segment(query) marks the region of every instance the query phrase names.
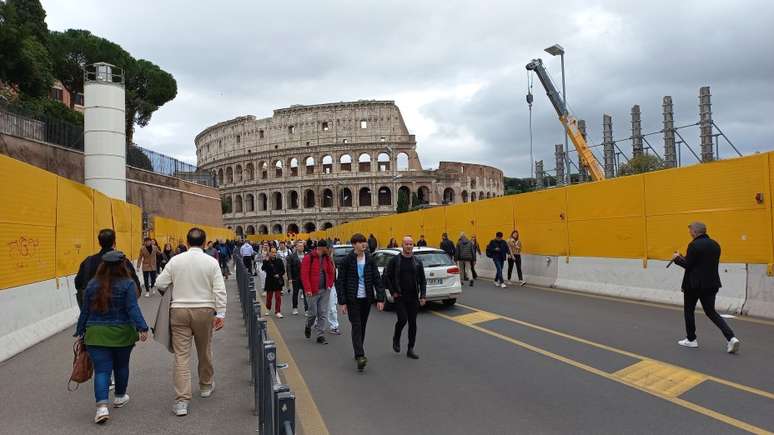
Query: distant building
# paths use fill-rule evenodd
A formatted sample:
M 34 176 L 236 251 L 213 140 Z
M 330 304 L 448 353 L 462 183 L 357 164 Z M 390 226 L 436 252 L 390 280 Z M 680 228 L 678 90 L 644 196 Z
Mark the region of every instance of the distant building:
M 67 91 L 59 80 L 56 80 L 52 85 L 48 96 L 53 100 L 59 101 L 68 107 L 70 107 L 71 99 L 74 99 L 73 110 L 83 113 L 84 109 L 84 95 L 80 91 L 73 96 Z

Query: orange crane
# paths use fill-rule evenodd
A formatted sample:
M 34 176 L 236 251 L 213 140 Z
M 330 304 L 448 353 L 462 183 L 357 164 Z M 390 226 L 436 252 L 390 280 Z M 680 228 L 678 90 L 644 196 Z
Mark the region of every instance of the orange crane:
M 594 181 L 605 180 L 604 172 L 588 146 L 577 125 L 577 119 L 570 113 L 544 67 L 541 59 L 535 59 L 526 65 L 526 70 L 535 72 L 546 91 L 549 99 L 556 111 L 560 121 L 565 128 L 571 141 L 572 141 L 579 156 L 580 164 L 586 168 Z

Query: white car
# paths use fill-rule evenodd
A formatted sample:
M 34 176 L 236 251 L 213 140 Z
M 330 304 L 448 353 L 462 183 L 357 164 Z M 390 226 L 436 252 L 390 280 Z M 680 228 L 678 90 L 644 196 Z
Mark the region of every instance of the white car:
M 413 252 L 416 257 L 422 261 L 424 268 L 427 283 L 426 296 L 426 301 L 441 301 L 446 305 L 450 306 L 455 304 L 457 299 L 461 296 L 462 290 L 459 268 L 442 249 L 423 247 L 414 247 Z M 395 256 L 400 254 L 400 248 L 378 250 L 372 255 L 381 274 L 389 261 Z M 394 302 L 390 292 L 386 288 L 386 295 L 388 306 Z

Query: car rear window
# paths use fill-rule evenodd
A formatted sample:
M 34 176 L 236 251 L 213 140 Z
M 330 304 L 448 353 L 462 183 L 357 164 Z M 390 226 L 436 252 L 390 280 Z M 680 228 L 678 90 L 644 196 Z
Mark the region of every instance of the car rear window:
M 338 247 L 334 248 L 334 257 L 341 258 L 345 256 L 354 249 L 352 248 L 354 247 Z
M 455 265 L 450 258 L 445 252 L 437 251 L 427 251 L 425 252 L 418 252 L 414 254 L 422 261 L 424 267 L 431 267 L 450 266 Z

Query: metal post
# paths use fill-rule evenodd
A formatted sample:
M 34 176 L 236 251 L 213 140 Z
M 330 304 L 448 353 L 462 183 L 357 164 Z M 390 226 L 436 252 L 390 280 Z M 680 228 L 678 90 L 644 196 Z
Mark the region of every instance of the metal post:
M 590 177 L 589 175 L 587 166 L 584 165 L 579 157 L 579 181 L 584 182 L 589 181 Z M 586 125 L 586 121 L 581 119 L 577 121 L 577 125 L 580 132 L 583 138 L 588 142 L 587 136 Z
M 612 119 L 610 115 L 605 114 L 603 117 L 603 145 L 605 178 L 611 178 L 615 176 L 615 163 L 616 159 L 614 147 L 612 127 Z
M 640 105 L 634 105 L 631 110 L 631 129 L 632 133 L 633 157 L 637 157 L 643 155 L 643 140 L 641 126 L 641 120 Z
M 264 384 L 267 378 L 263 375 L 265 366 L 265 345 L 264 340 L 266 328 L 266 319 L 260 318 L 260 316 L 256 316 L 256 344 L 255 349 L 256 359 L 256 363 L 253 368 L 255 372 L 254 376 L 256 380 L 254 386 L 254 393 L 255 415 L 258 415 L 259 427 L 263 420 L 263 416 Z
M 275 364 L 276 362 L 276 346 L 273 341 L 268 340 L 264 342 L 264 369 L 262 373 L 263 395 L 262 399 L 263 419 L 263 433 L 269 433 L 274 426 L 272 409 L 273 405 L 272 398 L 272 393 L 273 377 L 276 370 Z
M 284 427 L 285 434 L 294 434 L 296 425 L 295 406 L 295 397 L 291 392 L 287 391 L 286 392 L 282 392 L 277 395 L 278 399 L 278 420 L 281 431 Z
M 570 184 L 570 177 L 571 169 L 570 164 L 568 159 L 569 153 L 568 136 L 567 131 L 565 128 L 564 143 L 564 152 L 566 167 L 566 178 L 563 177 L 565 184 Z M 560 57 L 561 61 L 562 88 L 562 93 L 564 106 L 567 107 L 566 90 L 565 69 L 564 52 L 563 50 Z M 556 167 L 562 166 L 561 164 Z
M 280 408 L 280 404 L 279 395 L 283 393 L 289 393 L 289 386 L 282 384 L 272 385 L 272 399 L 271 397 L 272 405 L 272 422 L 273 420 L 272 434 L 280 434 L 280 431 L 283 425 L 281 418 L 282 414 Z
M 544 187 L 544 177 L 543 164 L 543 160 L 538 160 L 540 161 L 535 162 L 536 184 L 536 188 L 540 189 Z
M 711 107 L 711 100 L 710 87 L 706 86 L 700 88 L 699 103 L 700 126 L 701 158 L 702 162 L 714 161 L 713 125 Z
M 664 154 L 665 158 L 664 164 L 666 168 L 672 168 L 677 167 L 677 159 L 675 138 L 673 105 L 671 96 L 665 96 L 663 99 L 662 109 L 663 107 L 663 124 L 664 146 Z
M 561 180 L 564 181 L 565 179 L 565 169 L 564 167 L 565 157 L 562 144 L 555 144 L 555 150 L 556 168 L 557 174 L 556 172 L 557 181 Z

